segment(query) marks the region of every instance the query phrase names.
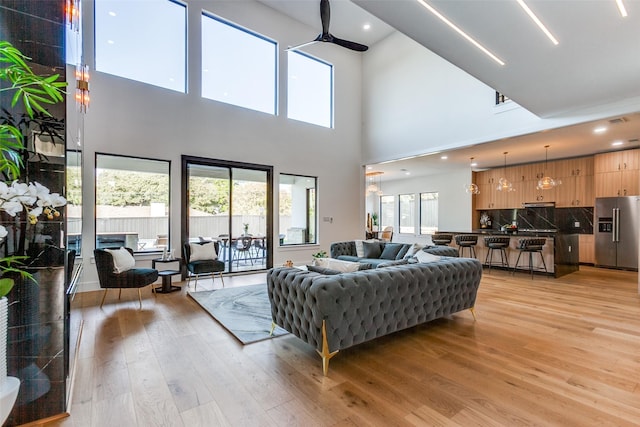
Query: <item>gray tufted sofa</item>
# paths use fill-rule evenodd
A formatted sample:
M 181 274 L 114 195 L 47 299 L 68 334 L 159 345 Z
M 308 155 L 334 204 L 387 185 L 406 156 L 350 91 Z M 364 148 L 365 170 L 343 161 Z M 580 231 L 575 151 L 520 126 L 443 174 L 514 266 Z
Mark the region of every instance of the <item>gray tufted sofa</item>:
M 338 351 L 369 340 L 467 309 L 473 310 L 482 273 L 481 263 L 477 259 L 445 257 L 436 262 L 407 264 L 333 275 L 326 275 L 294 268 L 281 267 L 270 270 L 267 274 L 267 284 L 274 326 L 278 325 L 314 347 L 323 359 L 323 373 L 327 375 L 329 359 Z
M 412 244 L 377 242 L 380 246 L 381 257 L 385 253 L 384 249 L 389 246 L 396 246 L 400 250 L 391 258 L 386 258 L 380 257 L 376 258 L 360 257 L 357 256 L 356 244 L 355 241 L 345 241 L 343 242 L 335 242 L 330 245 L 330 257 L 346 261 L 358 262 L 370 264 L 375 268 L 381 265 L 387 266 L 392 264 L 391 261 L 398 261 L 402 260 Z M 425 252 L 435 255 L 442 256 L 457 257 L 458 253 L 457 249 L 447 246 L 429 246 L 422 249 Z

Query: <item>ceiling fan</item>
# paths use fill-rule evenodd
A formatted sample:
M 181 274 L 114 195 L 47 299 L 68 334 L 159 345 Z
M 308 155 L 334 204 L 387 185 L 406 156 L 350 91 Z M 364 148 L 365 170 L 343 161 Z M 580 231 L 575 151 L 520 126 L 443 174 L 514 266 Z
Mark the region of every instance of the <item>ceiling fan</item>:
M 367 50 L 368 46 L 351 41 L 345 40 L 335 37 L 329 32 L 330 16 L 330 7 L 329 0 L 320 0 L 320 14 L 322 25 L 322 33 L 320 34 L 312 41 L 288 48 L 285 50 L 295 50 L 319 42 L 324 42 L 333 43 L 352 50 L 363 52 Z

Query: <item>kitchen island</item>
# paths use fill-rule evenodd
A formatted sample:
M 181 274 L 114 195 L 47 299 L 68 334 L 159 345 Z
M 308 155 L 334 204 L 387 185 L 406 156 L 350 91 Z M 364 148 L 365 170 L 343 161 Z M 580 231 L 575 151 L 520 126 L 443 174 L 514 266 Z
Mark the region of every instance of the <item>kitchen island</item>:
M 547 274 L 557 278 L 575 271 L 579 270 L 579 234 L 565 233 L 550 229 L 522 229 L 515 231 L 504 231 L 493 229 L 477 229 L 470 232 L 461 232 L 439 231 L 439 233 L 449 233 L 454 235 L 478 235 L 478 241 L 475 248 L 477 259 L 484 263 L 489 249 L 485 246 L 484 237 L 495 236 L 510 236 L 510 243 L 506 251 L 510 270 L 514 267 L 519 254 L 518 241 L 524 238 L 543 238 L 547 241 L 543 247 L 542 253 L 547 269 Z M 528 256 L 522 255 L 517 271 L 529 272 Z M 543 265 L 539 256 L 534 254 L 533 258 L 534 264 L 534 270 L 543 269 Z M 452 247 L 457 247 L 454 239 L 451 243 Z M 494 256 L 497 260 L 499 255 L 495 252 Z M 491 268 L 501 268 L 493 266 Z

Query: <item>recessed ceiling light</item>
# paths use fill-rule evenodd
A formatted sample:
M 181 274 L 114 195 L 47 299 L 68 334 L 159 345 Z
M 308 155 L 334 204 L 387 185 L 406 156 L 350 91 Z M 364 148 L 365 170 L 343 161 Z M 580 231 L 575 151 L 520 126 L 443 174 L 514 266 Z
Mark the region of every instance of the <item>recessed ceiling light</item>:
M 367 166 L 367 170 L 371 170 L 374 168 L 371 166 Z
M 614 146 L 618 146 L 623 145 L 623 141 L 618 140 L 618 141 L 611 142 L 613 143 L 610 145 Z
M 112 40 L 108 40 L 107 43 L 110 44 L 114 44 L 116 43 Z
M 444 155 L 440 157 L 442 158 L 440 159 L 444 160 L 448 159 L 448 156 Z
M 478 164 L 477 162 L 474 162 L 470 164 L 471 167 L 475 167 L 479 165 Z
M 412 173 L 409 171 L 405 171 L 405 175 L 409 175 Z
M 608 127 L 602 126 L 600 126 L 593 129 L 593 131 L 594 133 L 599 134 L 606 132 L 607 128 Z
M 535 14 L 526 4 L 523 0 L 516 0 L 518 3 L 525 11 L 529 16 L 538 26 L 552 42 L 554 45 L 558 45 L 559 43 L 555 37 L 551 33 L 542 22 Z
M 616 3 L 618 7 L 620 13 L 622 17 L 627 17 L 628 15 L 625 7 L 622 0 L 616 0 Z
M 370 30 L 371 26 L 369 23 L 365 23 L 363 26 L 363 30 L 368 31 L 366 30 Z
M 116 15 L 116 13 L 112 11 L 109 11 L 108 14 L 113 17 L 117 16 Z
M 441 14 L 424 0 L 416 0 L 430 12 L 471 43 L 500 65 L 505 65 L 504 61 L 503 61 L 478 42 Z

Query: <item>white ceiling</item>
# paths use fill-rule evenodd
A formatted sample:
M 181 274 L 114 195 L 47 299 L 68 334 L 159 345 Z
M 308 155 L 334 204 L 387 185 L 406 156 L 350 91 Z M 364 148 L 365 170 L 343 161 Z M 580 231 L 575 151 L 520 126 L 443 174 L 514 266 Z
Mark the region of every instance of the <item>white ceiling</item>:
M 394 31 L 398 30 L 540 117 L 568 116 L 574 111 L 632 99 L 640 96 L 640 0 L 623 0 L 629 15 L 622 18 L 614 0 L 526 0 L 527 4 L 541 19 L 559 41 L 558 45 L 552 44 L 514 0 L 427 0 L 429 4 L 476 39 L 506 63 L 502 66 L 492 60 L 426 10 L 415 0 L 335 0 L 331 0 L 331 31 L 335 36 L 371 46 Z M 385 171 L 384 180 L 400 178 L 406 168 L 413 176 L 441 173 L 454 167 L 467 167 L 474 156 L 480 168 L 503 165 L 506 150 L 508 165 L 544 160 L 544 146 L 549 144 L 549 159 L 564 158 L 639 146 L 640 130 L 640 114 L 626 114 L 627 122 L 609 126 L 607 133 L 596 135 L 591 130 L 599 123 L 609 124 L 605 120 L 488 143 L 451 152 L 446 162 L 440 161 L 440 155 L 429 155 L 405 161 L 376 165 L 376 170 Z M 315 38 L 321 31 L 318 0 L 258 0 L 271 7 L 316 29 L 309 39 Z M 620 139 L 625 145 L 614 148 L 610 143 Z M 363 23 L 371 23 L 371 30 L 362 30 Z

